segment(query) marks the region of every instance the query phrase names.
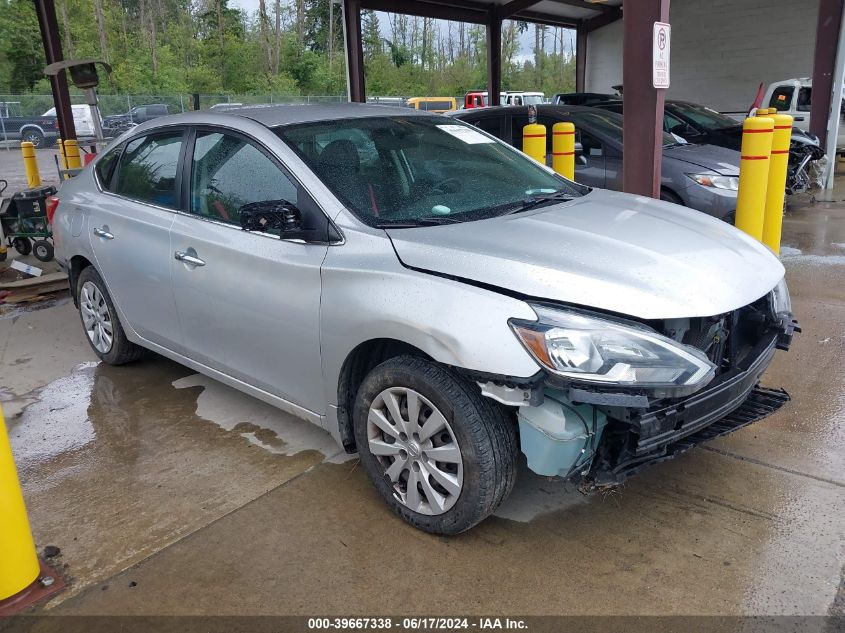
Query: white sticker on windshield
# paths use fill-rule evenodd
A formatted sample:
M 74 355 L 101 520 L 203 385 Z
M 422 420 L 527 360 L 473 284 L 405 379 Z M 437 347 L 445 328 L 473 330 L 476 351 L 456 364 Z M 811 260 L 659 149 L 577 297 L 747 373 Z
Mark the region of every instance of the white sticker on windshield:
M 468 144 L 490 143 L 494 143 L 494 140 L 485 136 L 472 128 L 460 125 L 451 124 L 449 125 L 438 125 L 437 127 L 443 131 L 448 133 Z

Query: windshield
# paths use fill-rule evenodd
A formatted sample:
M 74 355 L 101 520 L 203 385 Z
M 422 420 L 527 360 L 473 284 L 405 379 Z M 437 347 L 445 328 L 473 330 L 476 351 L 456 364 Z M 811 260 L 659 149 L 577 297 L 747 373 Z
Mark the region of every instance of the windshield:
M 567 117 L 575 125 L 576 131 L 580 126 L 586 130 L 600 133 L 621 144 L 623 140 L 623 115 L 613 112 L 592 110 L 594 111 L 576 111 L 568 113 Z M 663 141 L 663 147 L 666 147 L 678 144 L 678 140 L 673 136 L 665 132 L 662 133 Z
M 495 139 L 462 122 L 442 117 L 413 116 L 359 118 L 279 127 L 275 131 L 281 139 L 294 149 L 325 184 L 359 219 L 373 226 L 391 226 L 478 220 L 524 207 L 527 201 L 560 193 L 574 197 L 584 190 L 544 168 Z
M 689 119 L 699 126 L 707 130 L 723 129 L 727 127 L 740 126 L 739 122 L 714 110 L 705 107 L 687 103 L 673 103 L 670 111 L 674 110 L 677 115 Z
M 527 94 L 523 96 L 523 105 L 536 105 L 544 103 L 544 97 L 541 95 L 537 95 Z

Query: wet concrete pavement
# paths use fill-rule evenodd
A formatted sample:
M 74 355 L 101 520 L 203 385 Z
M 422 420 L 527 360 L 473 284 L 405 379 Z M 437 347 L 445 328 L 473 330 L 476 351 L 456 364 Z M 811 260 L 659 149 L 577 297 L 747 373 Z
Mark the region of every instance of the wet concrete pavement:
M 44 607 L 51 614 L 491 614 L 828 614 L 842 608 L 845 520 L 845 203 L 811 204 L 791 211 L 784 226 L 784 255 L 795 310 L 804 329 L 789 354 L 779 354 L 766 376 L 766 385 L 786 387 L 794 400 L 770 418 L 640 474 L 614 493 L 584 496 L 566 484 L 533 475 L 524 468 L 514 494 L 491 520 L 456 538 L 434 538 L 404 525 L 382 504 L 354 459 L 346 461 L 322 431 L 158 356 L 119 369 L 95 363 L 72 305 L 67 299 L 42 310 L 0 316 L 0 391 L 38 545 L 59 545 L 71 588 Z

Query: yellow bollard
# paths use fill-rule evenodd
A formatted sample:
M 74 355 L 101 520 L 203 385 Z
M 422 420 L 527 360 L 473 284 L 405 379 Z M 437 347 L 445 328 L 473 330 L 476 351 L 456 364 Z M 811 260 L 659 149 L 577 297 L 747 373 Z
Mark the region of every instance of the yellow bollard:
M 34 145 L 30 142 L 25 141 L 21 143 L 21 147 L 28 187 L 33 188 L 41 185 L 41 180 Z
M 67 169 L 67 161 L 63 145 L 63 142 L 60 138 L 57 142 L 58 156 L 60 167 L 63 171 Z
M 736 227 L 758 240 L 762 240 L 769 166 L 769 158 L 772 142 L 773 120 L 767 117 L 755 117 L 747 117 L 743 124 L 743 131 L 740 162 L 739 187 L 737 196 Z
M 33 539 L 31 533 L 21 490 L 2 413 L 0 411 L 0 518 L 0 573 L 0 601 L 16 595 L 35 581 L 39 576 L 40 568 Z
M 522 151 L 542 164 L 546 164 L 546 126 L 534 123 L 529 123 L 523 129 L 523 134 Z
M 560 122 L 553 125 L 552 156 L 552 166 L 555 172 L 570 180 L 574 181 L 575 156 L 575 128 L 573 123 L 569 122 Z
M 779 254 L 783 216 L 783 209 L 793 120 L 792 116 L 784 114 L 769 115 L 774 119 L 774 129 L 769 164 L 769 171 L 765 207 L 762 241 L 776 254 Z
M 68 169 L 80 169 L 82 166 L 77 141 L 74 139 L 70 139 L 63 142 L 63 147 L 65 155 L 66 163 Z

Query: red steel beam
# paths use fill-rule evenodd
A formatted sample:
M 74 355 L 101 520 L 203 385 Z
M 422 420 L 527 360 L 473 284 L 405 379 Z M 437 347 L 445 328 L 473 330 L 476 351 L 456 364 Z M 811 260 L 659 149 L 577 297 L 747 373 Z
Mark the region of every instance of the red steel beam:
M 584 25 L 579 25 L 576 30 L 576 92 L 585 92 L 586 59 L 588 32 Z
M 488 94 L 488 105 L 499 105 L 501 82 L 501 47 L 502 43 L 501 36 L 502 21 L 499 18 L 496 10 L 491 10 L 488 15 L 486 27 L 487 53 L 487 62 L 488 78 L 487 82 Z
M 812 93 L 810 119 L 810 131 L 818 136 L 821 141 L 821 146 L 825 148 L 827 135 L 827 126 L 830 114 L 836 56 L 841 22 L 845 0 L 821 0 L 819 5 L 812 81 Z M 834 107 L 838 110 L 841 97 L 836 97 Z
M 662 160 L 662 125 L 665 91 L 653 88 L 652 71 L 652 51 L 653 25 L 655 21 L 668 22 L 669 14 L 669 0 L 640 0 L 625 4 L 623 52 L 623 81 L 625 106 L 623 114 L 624 151 L 623 156 L 623 191 L 659 198 Z
M 47 65 L 57 62 L 63 61 L 63 56 L 56 15 L 54 0 L 35 0 L 35 7 L 39 24 Z M 49 77 L 62 140 L 76 140 L 76 133 L 65 71 Z
M 361 11 L 362 5 L 361 0 L 344 0 L 344 17 L 346 33 L 346 47 L 347 69 L 349 85 L 349 101 L 362 103 L 366 102 L 364 72 L 363 51 L 361 33 Z

